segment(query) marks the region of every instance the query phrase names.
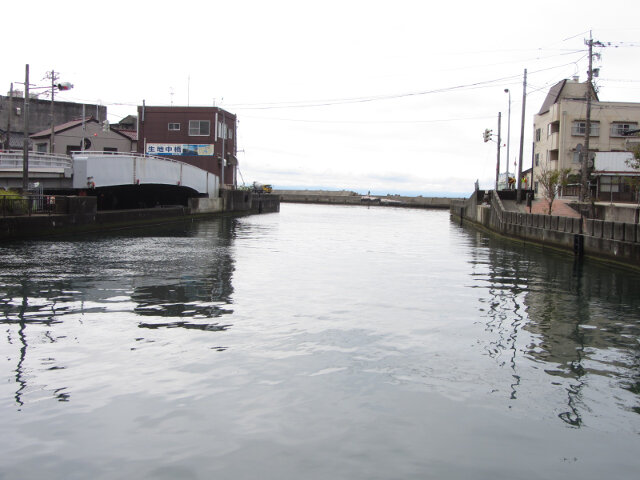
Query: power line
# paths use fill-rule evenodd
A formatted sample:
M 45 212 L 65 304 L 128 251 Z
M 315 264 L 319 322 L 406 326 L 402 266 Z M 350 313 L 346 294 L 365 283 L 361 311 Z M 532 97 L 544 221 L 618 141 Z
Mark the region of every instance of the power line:
M 500 85 L 500 82 L 512 81 L 521 77 L 520 74 L 483 81 L 481 81 L 430 90 L 414 92 L 407 92 L 396 94 L 380 95 L 364 97 L 357 97 L 319 101 L 302 101 L 280 102 L 256 104 L 229 104 L 228 106 L 233 107 L 238 110 L 262 110 L 292 108 L 304 108 L 362 103 L 386 100 L 396 99 L 440 93 L 444 93 L 457 90 L 480 88 L 484 88 L 490 86 Z M 564 67 L 575 64 L 575 62 L 541 69 L 531 72 L 533 74 Z
M 427 120 L 316 120 L 302 119 L 280 118 L 265 117 L 245 115 L 243 118 L 258 119 L 304 123 L 335 124 L 420 124 L 433 123 L 450 122 L 468 120 L 481 120 L 494 118 L 494 115 L 488 116 L 490 115 L 471 117 L 464 117 L 443 119 Z

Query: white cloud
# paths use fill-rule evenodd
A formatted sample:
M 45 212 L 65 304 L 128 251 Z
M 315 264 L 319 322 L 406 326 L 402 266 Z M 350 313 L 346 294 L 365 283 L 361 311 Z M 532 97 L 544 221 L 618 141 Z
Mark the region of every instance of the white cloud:
M 23 80 L 25 63 L 30 63 L 34 83 L 53 67 L 77 87 L 63 96 L 68 100 L 106 103 L 113 120 L 133 112 L 144 98 L 148 105 L 170 104 L 212 105 L 214 101 L 238 115 L 241 169 L 246 182 L 257 180 L 277 185 L 309 185 L 360 190 L 417 191 L 471 191 L 477 178 L 485 186 L 492 185 L 495 174 L 496 145 L 482 143 L 483 128 L 497 128 L 497 111 L 503 111 L 503 136 L 506 142 L 507 98 L 504 87 L 512 91 L 511 158 L 518 156 L 523 69 L 530 71 L 524 146 L 525 167 L 530 165 L 532 121 L 550 85 L 578 73 L 584 80 L 587 63 L 583 41 L 595 17 L 594 38 L 621 46 L 602 50 L 600 99 L 634 101 L 640 92 L 637 48 L 631 46 L 640 32 L 636 25 L 640 8 L 635 2 L 624 6 L 624 13 L 592 0 L 579 4 L 543 1 L 528 5 L 524 14 L 515 2 L 495 1 L 489 6 L 480 2 L 368 1 L 242 1 L 226 2 L 196 1 L 148 3 L 113 1 L 88 14 L 85 2 L 67 1 L 64 9 L 50 9 L 48 3 L 37 0 L 30 3 L 29 34 L 25 39 L 22 22 L 8 22 L 3 28 L 4 37 L 19 40 L 20 48 L 9 48 L 0 76 L 4 86 Z M 291 102 L 331 102 L 340 99 L 414 94 L 397 98 L 302 108 L 251 110 L 247 104 Z M 476 87 L 452 88 L 476 83 Z

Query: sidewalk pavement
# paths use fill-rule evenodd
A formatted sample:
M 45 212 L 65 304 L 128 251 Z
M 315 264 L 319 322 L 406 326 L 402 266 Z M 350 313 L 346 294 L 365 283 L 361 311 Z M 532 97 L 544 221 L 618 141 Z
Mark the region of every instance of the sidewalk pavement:
M 580 214 L 568 205 L 566 200 L 560 199 L 555 199 L 552 206 L 552 210 L 551 214 L 557 216 L 561 216 L 575 218 L 580 218 Z M 548 214 L 548 201 L 544 199 L 533 200 L 531 213 L 536 214 Z
M 571 200 L 560 199 L 555 199 L 553 204 L 552 215 L 569 217 L 574 218 L 580 218 L 580 214 L 573 209 L 567 203 Z M 505 210 L 510 211 L 524 213 L 530 213 L 525 201 L 519 204 L 514 200 L 501 200 Z M 537 199 L 532 202 L 531 214 L 548 214 L 548 202 L 544 199 Z

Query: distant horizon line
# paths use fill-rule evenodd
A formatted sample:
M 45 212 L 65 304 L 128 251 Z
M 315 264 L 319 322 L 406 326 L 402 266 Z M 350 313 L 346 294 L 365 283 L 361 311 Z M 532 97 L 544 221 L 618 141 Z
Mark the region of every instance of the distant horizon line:
M 388 196 L 396 196 L 417 197 L 422 196 L 422 197 L 465 198 L 469 196 L 472 192 L 436 191 L 399 190 L 386 191 L 375 189 L 369 190 L 365 193 L 352 188 L 345 188 L 314 186 L 280 186 L 273 184 L 272 186 L 273 190 L 294 191 L 307 191 L 330 192 L 352 192 L 361 195 Z

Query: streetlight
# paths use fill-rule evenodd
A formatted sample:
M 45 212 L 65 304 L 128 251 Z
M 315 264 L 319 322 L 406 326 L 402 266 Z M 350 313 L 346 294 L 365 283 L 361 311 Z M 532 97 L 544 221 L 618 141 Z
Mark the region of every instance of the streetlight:
M 510 91 L 507 87 L 503 92 L 508 93 L 509 97 L 508 117 L 508 121 L 507 144 L 507 155 L 506 168 L 507 186 L 508 184 L 509 163 L 510 157 L 510 153 L 509 155 L 510 147 L 510 133 L 511 105 L 511 95 Z

